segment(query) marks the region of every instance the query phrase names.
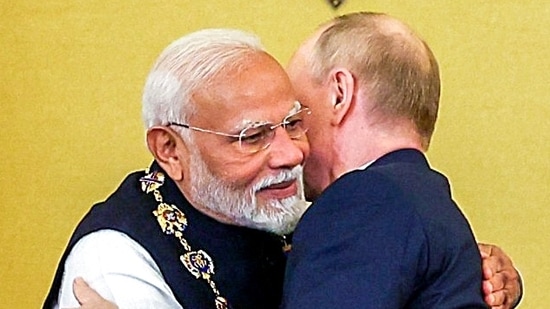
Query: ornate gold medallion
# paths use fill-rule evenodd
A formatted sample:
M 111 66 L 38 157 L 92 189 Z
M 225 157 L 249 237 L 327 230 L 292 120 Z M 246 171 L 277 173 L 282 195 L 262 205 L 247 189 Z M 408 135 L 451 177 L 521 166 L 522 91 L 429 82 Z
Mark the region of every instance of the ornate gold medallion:
M 157 220 L 163 231 L 165 233 L 169 235 L 175 234 L 177 232 L 183 232 L 187 226 L 187 219 L 183 213 L 173 205 L 169 205 L 165 203 L 159 203 L 157 210 L 153 211 L 153 213 L 157 218 Z
M 189 271 L 190 273 L 194 275 L 197 279 L 201 277 L 204 279 L 210 279 L 210 275 L 214 274 L 214 267 L 213 262 L 211 258 L 207 253 L 202 250 L 195 251 L 189 252 L 181 256 L 180 258 L 182 262 Z

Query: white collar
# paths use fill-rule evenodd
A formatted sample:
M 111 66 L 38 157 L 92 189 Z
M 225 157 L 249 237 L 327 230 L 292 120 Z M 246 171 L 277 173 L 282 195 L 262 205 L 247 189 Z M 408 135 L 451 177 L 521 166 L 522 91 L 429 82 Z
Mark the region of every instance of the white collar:
M 361 166 L 360 166 L 354 170 L 364 170 L 370 166 L 370 165 L 376 161 L 377 160 L 372 160 Z

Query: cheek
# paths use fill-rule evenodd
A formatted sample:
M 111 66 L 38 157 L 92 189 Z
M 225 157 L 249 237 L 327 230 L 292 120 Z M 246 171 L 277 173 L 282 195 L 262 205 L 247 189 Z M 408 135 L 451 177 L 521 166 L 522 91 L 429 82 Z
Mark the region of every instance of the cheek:
M 304 154 L 304 161 L 300 164 L 305 164 L 311 153 L 311 148 L 309 140 L 306 133 L 306 137 L 303 142 L 299 142 L 298 145 L 298 146 L 303 154 Z
M 257 173 L 259 163 L 254 160 L 250 160 L 235 149 L 232 144 L 224 144 L 222 145 L 214 143 L 208 144 L 205 138 L 198 147 L 199 147 L 198 153 L 193 154 L 200 156 L 202 160 L 211 174 L 228 185 L 233 188 L 241 188 L 252 181 L 254 173 Z
M 322 191 L 322 179 L 319 167 L 318 161 L 314 160 L 308 160 L 304 167 L 304 180 L 305 186 L 306 198 L 313 201 Z
M 322 129 L 319 128 L 319 125 L 312 121 L 311 121 L 309 126 L 308 127 L 308 132 L 306 133 L 308 142 L 308 153 L 312 153 L 318 151 L 318 149 L 322 149 L 323 145 L 321 144 L 322 140 Z
M 316 179 L 317 179 L 315 163 L 311 158 L 310 160 L 308 160 L 304 167 L 304 180 L 308 186 L 309 187 L 315 186 L 314 185 Z
M 234 189 L 247 190 L 251 188 L 258 178 L 262 171 L 263 161 L 249 158 L 245 159 L 229 160 L 226 158 L 223 160 L 216 160 L 211 163 L 210 167 L 212 170 L 213 174 L 220 178 L 224 182 Z
M 304 180 L 309 187 L 308 190 L 318 194 L 328 185 L 328 176 L 330 173 L 330 161 L 329 157 L 330 148 L 323 143 L 323 136 L 318 134 L 312 134 L 309 136 L 310 148 L 310 152 L 304 167 Z

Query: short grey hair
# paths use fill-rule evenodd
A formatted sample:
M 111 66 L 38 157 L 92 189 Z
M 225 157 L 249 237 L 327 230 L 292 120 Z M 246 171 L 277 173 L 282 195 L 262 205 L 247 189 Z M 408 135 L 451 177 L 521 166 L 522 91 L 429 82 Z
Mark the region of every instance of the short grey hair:
M 210 81 L 222 70 L 238 67 L 249 54 L 265 51 L 258 37 L 250 33 L 234 29 L 205 29 L 183 36 L 166 47 L 157 60 L 147 78 L 143 92 L 142 105 L 142 116 L 146 129 L 159 125 L 165 125 L 171 122 L 187 122 L 195 109 L 192 96 L 195 91 L 204 87 L 208 87 Z
M 405 117 L 414 122 L 418 133 L 422 136 L 424 149 L 428 148 L 437 117 L 440 95 L 440 81 L 438 64 L 428 45 L 406 24 L 386 14 L 370 12 L 357 12 L 337 17 L 325 25 L 326 29 L 320 35 L 308 60 L 314 81 L 321 83 L 326 77 L 331 69 L 340 65 L 344 66 L 351 71 L 375 101 L 375 108 L 384 115 L 392 117 Z

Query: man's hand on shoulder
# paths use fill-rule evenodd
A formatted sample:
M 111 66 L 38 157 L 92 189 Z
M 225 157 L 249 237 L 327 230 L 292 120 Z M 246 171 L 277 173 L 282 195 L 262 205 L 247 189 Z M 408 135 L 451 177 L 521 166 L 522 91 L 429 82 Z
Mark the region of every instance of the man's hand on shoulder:
M 506 309 L 515 308 L 521 299 L 522 295 L 522 284 L 520 275 L 514 266 L 509 256 L 501 249 L 494 245 L 478 243 L 482 258 L 483 277 L 483 289 L 485 300 L 492 309 Z
M 94 290 L 80 277 L 73 280 L 73 292 L 81 307 L 78 308 L 83 309 L 119 309 L 115 304 L 108 301 L 103 298 Z

